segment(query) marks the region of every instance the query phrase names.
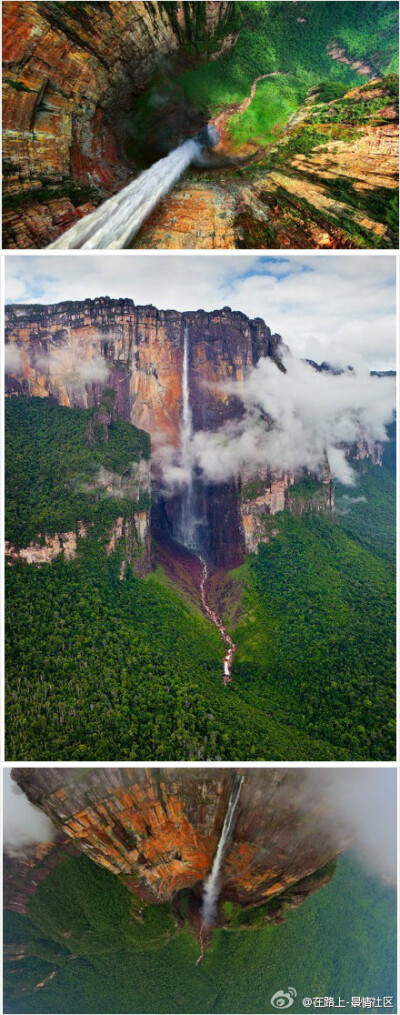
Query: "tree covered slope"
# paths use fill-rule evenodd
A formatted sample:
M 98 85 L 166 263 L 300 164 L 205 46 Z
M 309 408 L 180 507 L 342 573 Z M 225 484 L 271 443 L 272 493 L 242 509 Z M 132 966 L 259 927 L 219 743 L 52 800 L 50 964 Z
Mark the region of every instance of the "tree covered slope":
M 93 473 L 101 460 L 121 470 L 138 454 L 146 454 L 145 436 L 127 424 L 116 424 L 108 442 L 87 444 L 87 413 L 51 406 L 46 400 L 18 400 L 8 404 L 7 535 L 16 544 L 86 518 L 93 519 L 85 540 L 79 540 L 76 558 L 68 561 L 61 553 L 52 564 L 32 565 L 19 560 L 6 567 L 6 660 L 7 666 L 6 757 L 13 760 L 206 760 L 390 759 L 394 753 L 394 581 L 391 549 L 394 484 L 391 474 L 372 465 L 360 477 L 359 500 L 336 519 L 307 512 L 283 512 L 264 523 L 279 532 L 227 580 L 235 587 L 235 618 L 227 606 L 224 617 L 238 646 L 233 669 L 233 683 L 226 687 L 222 681 L 223 645 L 216 630 L 196 607 L 164 582 L 158 572 L 139 578 L 128 563 L 121 581 L 121 543 L 107 555 L 102 534 L 105 519 L 120 509 L 114 498 L 80 493 L 75 477 Z
M 396 933 L 396 892 L 362 869 L 358 859 L 350 854 L 339 858 L 332 882 L 287 914 L 287 922 L 277 925 L 249 921 L 247 928 L 217 930 L 201 964 L 195 968 L 200 946 L 189 926 L 179 927 L 168 906 L 145 907 L 138 923 L 134 899 L 116 877 L 84 857 L 65 859 L 40 886 L 30 902 L 27 916 L 5 911 L 4 932 L 7 958 L 5 972 L 5 1012 L 10 1013 L 96 1013 L 100 1010 L 117 1013 L 274 1012 L 269 1000 L 277 990 L 292 984 L 300 996 L 340 996 L 348 1000 L 353 996 L 385 996 L 396 993 L 395 950 L 393 944 Z M 17 957 L 20 946 L 25 949 L 22 959 Z M 341 1010 L 354 1011 L 350 1004 Z M 254 917 L 260 910 L 246 914 Z

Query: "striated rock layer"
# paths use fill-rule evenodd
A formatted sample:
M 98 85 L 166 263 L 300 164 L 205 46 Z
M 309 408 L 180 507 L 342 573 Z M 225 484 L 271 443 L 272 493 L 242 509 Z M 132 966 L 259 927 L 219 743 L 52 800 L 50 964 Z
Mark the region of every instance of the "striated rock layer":
M 233 176 L 225 169 L 206 181 L 192 172 L 190 179 L 184 178 L 155 210 L 131 245 L 137 248 L 240 248 L 245 249 L 397 247 L 397 216 L 395 202 L 399 180 L 398 80 L 392 76 L 351 89 L 340 101 L 322 102 L 314 91 L 278 137 L 277 143 L 265 145 L 259 137 L 246 146 L 244 154 L 253 154 L 254 161 Z M 216 120 L 222 133 L 224 156 L 241 154 L 227 125 L 223 129 L 218 116 Z
M 126 181 L 135 171 L 135 162 L 127 159 L 123 143 L 127 117 L 137 97 L 146 86 L 157 64 L 166 57 L 179 56 L 181 64 L 190 52 L 197 59 L 206 57 L 232 43 L 228 28 L 233 4 L 225 2 L 193 3 L 131 2 L 88 3 L 14 2 L 7 1 L 3 6 L 3 93 L 4 245 L 12 247 L 44 247 Z
M 238 413 L 238 405 L 235 399 L 211 387 L 226 380 L 243 380 L 246 372 L 262 356 L 268 356 L 279 362 L 281 341 L 260 318 L 252 319 L 227 307 L 208 313 L 201 310 L 183 314 L 173 310 L 162 311 L 153 306 L 136 306 L 131 299 L 112 299 L 105 297 L 81 302 L 64 302 L 53 306 L 11 305 L 6 310 L 6 342 L 13 343 L 18 351 L 16 366 L 10 368 L 7 378 L 7 393 L 54 397 L 59 404 L 85 407 L 99 404 L 104 388 L 111 388 L 115 394 L 114 408 L 117 418 L 129 421 L 150 433 L 154 444 L 159 436 L 178 447 L 183 396 L 182 390 L 184 331 L 188 327 L 190 339 L 190 397 L 195 429 L 214 428 Z M 100 361 L 104 363 L 104 371 L 96 369 Z
M 58 838 L 68 836 L 74 846 L 124 880 L 129 889 L 145 903 L 172 902 L 180 891 L 187 888 L 201 894 L 201 885 L 211 868 L 221 832 L 235 775 L 234 770 L 114 769 L 15 769 L 12 776 L 30 800 L 50 817 L 58 828 Z M 322 869 L 348 844 L 343 828 L 331 832 L 323 797 L 310 788 L 307 775 L 299 770 L 246 770 L 233 835 L 223 862 L 220 898 L 231 900 L 243 906 L 255 906 L 293 891 L 293 904 L 297 904 L 318 885 L 317 871 L 323 883 Z

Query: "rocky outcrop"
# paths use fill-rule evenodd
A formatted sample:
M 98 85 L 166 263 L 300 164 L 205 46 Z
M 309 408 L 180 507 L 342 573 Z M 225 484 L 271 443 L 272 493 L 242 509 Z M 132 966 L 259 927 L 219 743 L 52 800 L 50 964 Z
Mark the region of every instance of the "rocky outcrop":
M 246 483 L 242 487 L 240 495 L 240 511 L 245 541 L 246 552 L 256 553 L 260 543 L 270 541 L 271 536 L 278 534 L 277 528 L 267 532 L 265 522 L 268 515 L 274 515 L 286 509 L 288 505 L 288 489 L 294 482 L 294 475 L 283 473 L 281 477 L 261 476 Z
M 77 534 L 74 530 L 70 532 L 57 533 L 53 536 L 45 535 L 43 539 L 43 546 L 39 543 L 34 543 L 24 548 L 18 548 L 8 541 L 5 544 L 5 554 L 10 563 L 20 560 L 30 564 L 52 563 L 62 552 L 66 561 L 72 560 L 76 557 L 77 547 Z M 85 539 L 86 531 L 78 533 Z
M 4 245 L 12 247 L 43 247 L 125 182 L 137 171 L 134 157 L 127 157 L 125 144 L 128 118 L 141 91 L 146 87 L 154 70 L 163 59 L 178 57 L 180 62 L 208 58 L 234 41 L 229 29 L 233 3 L 142 2 L 78 3 L 27 2 L 4 3 L 3 14 L 3 170 Z
M 145 903 L 172 902 L 183 888 L 201 894 L 201 884 L 210 870 L 221 832 L 233 783 L 233 770 L 115 769 L 79 770 L 63 769 L 16 769 L 13 776 L 30 800 L 54 821 L 61 836 L 67 835 L 73 845 L 116 875 L 122 876 L 129 889 Z M 330 833 L 327 821 L 327 807 L 322 796 L 310 791 L 306 773 L 293 770 L 245 770 L 235 829 L 222 868 L 221 899 L 229 899 L 243 906 L 255 906 L 292 892 L 300 900 L 306 896 L 305 881 L 321 871 L 348 842 L 343 828 Z
M 349 461 L 366 461 L 378 466 L 382 467 L 383 462 L 384 448 L 383 444 L 380 442 L 373 443 L 365 441 L 362 435 L 360 435 L 359 439 L 356 443 L 349 446 L 344 449 L 347 457 Z
M 118 547 L 122 546 L 122 557 L 120 567 L 120 579 L 124 577 L 128 563 L 132 566 L 133 572 L 140 576 L 147 574 L 151 569 L 151 536 L 150 507 L 133 511 L 129 516 L 119 516 L 109 529 L 98 537 L 99 542 L 105 543 L 107 556 L 110 556 Z M 9 540 L 5 541 L 5 555 L 7 564 L 12 565 L 19 561 L 33 565 L 52 564 L 61 554 L 66 562 L 76 559 L 80 540 L 86 540 L 93 524 L 79 521 L 74 531 L 50 534 L 45 533 L 39 540 L 24 547 L 18 546 Z M 141 482 L 138 488 L 138 495 L 133 499 L 139 503 L 144 494 L 149 497 L 151 487 L 150 462 L 143 460 L 137 464 L 141 474 Z M 113 488 L 121 492 L 122 484 Z M 113 474 L 108 474 L 119 480 L 123 479 Z M 120 497 L 127 496 L 122 491 Z M 99 482 L 97 486 L 105 486 Z M 119 496 L 117 491 L 113 496 Z

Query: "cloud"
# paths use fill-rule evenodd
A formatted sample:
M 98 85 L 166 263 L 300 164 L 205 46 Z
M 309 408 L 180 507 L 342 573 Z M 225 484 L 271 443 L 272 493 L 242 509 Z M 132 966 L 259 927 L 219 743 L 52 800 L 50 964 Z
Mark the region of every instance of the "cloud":
M 262 256 L 250 254 L 198 254 L 187 252 L 183 255 L 167 252 L 133 254 L 125 253 L 68 256 L 56 254 L 50 259 L 42 255 L 29 257 L 29 272 L 25 257 L 20 255 L 6 258 L 6 301 L 53 303 L 104 296 L 132 298 L 136 304 L 155 304 L 158 308 L 185 311 L 202 308 L 208 311 L 227 305 L 252 317 L 262 317 L 273 331 L 281 334 L 294 353 L 319 361 L 326 359 L 333 363 L 356 365 L 360 359 L 377 370 L 395 367 L 396 304 L 394 256 L 348 254 L 292 255 Z
M 259 469 L 292 472 L 305 468 L 322 476 L 329 468 L 334 478 L 350 486 L 356 479 L 342 446 L 356 442 L 361 434 L 367 442 L 381 441 L 386 438 L 385 424 L 390 422 L 395 404 L 395 379 L 371 377 L 368 370 L 364 367 L 338 375 L 327 372 L 317 372 L 309 365 L 286 353 L 283 360 L 287 372 L 282 372 L 270 358 L 262 358 L 242 382 L 234 381 L 221 385 L 220 389 L 240 400 L 244 408 L 243 419 L 227 422 L 217 431 L 202 431 L 192 434 L 189 455 L 192 467 L 200 468 L 205 478 L 212 481 L 225 481 L 241 471 L 248 477 Z M 156 452 L 167 484 L 186 481 L 187 460 L 180 462 L 168 446 L 157 448 Z
M 351 508 L 355 505 L 359 503 L 367 503 L 367 498 L 363 496 L 358 496 L 352 497 L 346 494 L 338 498 L 336 497 L 335 503 L 335 507 L 337 514 L 341 516 L 345 516 L 351 514 Z
M 5 372 L 18 374 L 22 368 L 22 359 L 20 351 L 16 345 L 7 343 L 4 348 L 4 362 Z
M 105 383 L 109 375 L 109 367 L 106 360 L 100 355 L 95 352 L 90 359 L 84 358 L 83 351 L 67 345 L 57 349 L 53 349 L 48 353 L 44 353 L 35 357 L 35 364 L 50 374 L 60 375 L 65 383 L 69 382 L 71 384 Z M 89 346 L 87 351 L 91 351 Z
M 325 803 L 327 815 L 327 830 L 340 840 L 341 830 L 348 830 L 352 837 L 354 846 L 362 860 L 371 872 L 378 875 L 392 884 L 396 884 L 397 864 L 397 775 L 394 769 L 348 769 L 325 770 L 310 770 L 307 775 L 312 792 L 316 791 Z
M 30 846 L 53 839 L 56 833 L 55 829 L 48 817 L 31 804 L 25 794 L 11 778 L 11 773 L 9 769 L 4 769 L 3 776 L 3 789 L 4 829 L 3 838 L 5 852 L 11 855 L 17 855 L 28 851 Z

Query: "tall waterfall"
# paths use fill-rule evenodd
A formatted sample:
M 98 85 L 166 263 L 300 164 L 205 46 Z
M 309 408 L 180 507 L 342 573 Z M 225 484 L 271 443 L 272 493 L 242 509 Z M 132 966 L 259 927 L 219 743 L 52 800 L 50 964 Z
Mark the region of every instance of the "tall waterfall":
M 182 507 L 180 527 L 180 538 L 182 543 L 189 548 L 195 549 L 196 540 L 195 521 L 193 514 L 193 481 L 190 449 L 192 434 L 192 416 L 190 404 L 189 371 L 189 334 L 188 329 L 185 325 L 184 332 L 184 343 L 182 377 L 182 412 L 181 435 L 181 464 L 187 476 L 184 493 L 182 499 Z
M 190 139 L 179 146 L 166 157 L 156 162 L 122 190 L 107 200 L 97 209 L 80 220 L 50 245 L 51 248 L 120 249 L 127 247 L 144 222 L 156 206 L 179 179 L 192 162 L 201 160 L 201 143 L 195 139 Z
M 202 906 L 202 920 L 203 926 L 207 927 L 214 921 L 220 886 L 220 871 L 226 848 L 229 842 L 232 831 L 244 777 L 236 777 L 234 782 L 222 831 L 213 863 L 211 871 L 205 882 Z

